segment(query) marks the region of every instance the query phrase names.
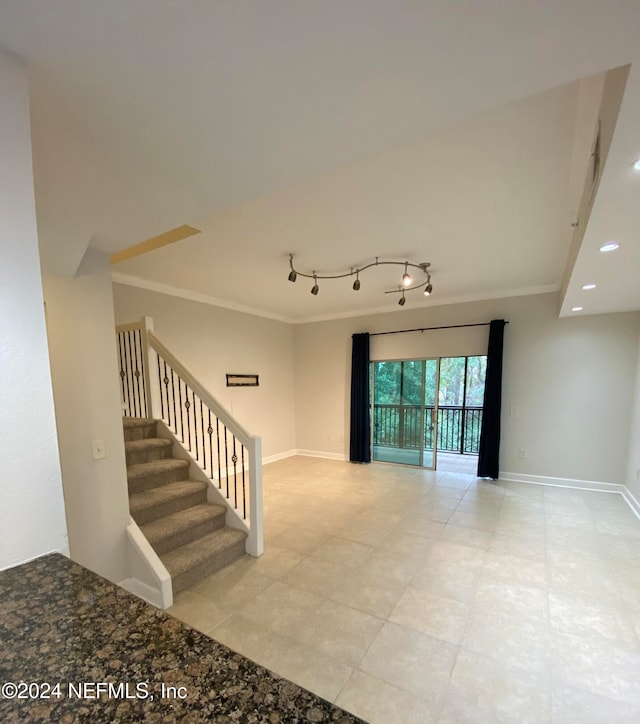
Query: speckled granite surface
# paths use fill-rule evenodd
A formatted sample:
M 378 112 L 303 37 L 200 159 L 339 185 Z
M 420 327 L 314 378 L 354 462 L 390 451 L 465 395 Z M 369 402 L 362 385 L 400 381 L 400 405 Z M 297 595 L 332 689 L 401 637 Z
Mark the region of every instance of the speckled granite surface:
M 294 684 L 279 677 L 62 556 L 57 553 L 0 573 L 0 685 L 9 685 L 0 696 L 0 722 L 159 722 L 339 722 L 343 724 L 362 721 Z M 17 698 L 15 683 L 24 698 Z M 25 686 L 33 681 L 30 692 Z

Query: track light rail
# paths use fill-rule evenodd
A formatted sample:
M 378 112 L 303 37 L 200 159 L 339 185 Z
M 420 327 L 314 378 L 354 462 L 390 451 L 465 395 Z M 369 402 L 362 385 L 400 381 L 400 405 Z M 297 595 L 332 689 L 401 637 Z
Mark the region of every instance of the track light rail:
M 290 271 L 288 277 L 289 282 L 295 282 L 298 276 L 315 280 L 311 292 L 315 297 L 319 292 L 318 280 L 347 278 L 355 275 L 355 280 L 352 287 L 355 292 L 361 289 L 360 274 L 373 267 L 391 265 L 404 267 L 404 272 L 401 279 L 401 283 L 397 289 L 385 290 L 385 294 L 402 294 L 398 304 L 403 307 L 406 301 L 404 293 L 422 289 L 425 296 L 429 296 L 432 291 L 430 263 L 426 262 L 417 264 L 409 261 L 380 260 L 377 256 L 374 262 L 358 267 L 353 267 L 347 272 L 329 275 L 321 274 L 314 270 L 310 273 L 303 272 L 295 268 L 293 263 L 294 255 L 290 252 L 289 257 Z M 418 270 L 426 275 L 426 279 L 418 284 L 414 284 L 414 280 L 409 273 L 409 268 Z

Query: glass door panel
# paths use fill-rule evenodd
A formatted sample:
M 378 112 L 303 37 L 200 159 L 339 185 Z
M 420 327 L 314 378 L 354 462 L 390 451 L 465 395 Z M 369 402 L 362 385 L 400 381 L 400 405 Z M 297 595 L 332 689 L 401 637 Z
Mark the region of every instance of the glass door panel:
M 397 462 L 392 458 L 399 445 L 399 416 L 401 393 L 402 363 L 393 361 L 373 362 L 373 414 L 372 418 L 373 454 L 373 460 L 388 462 Z
M 425 468 L 434 470 L 436 466 L 437 451 L 438 391 L 438 359 L 428 359 L 424 361 L 425 372 L 423 420 L 424 426 L 424 431 L 423 460 L 422 464 Z
M 437 398 L 437 360 L 384 361 L 373 363 L 373 460 L 434 468 L 435 456 L 433 447 L 435 418 L 433 412 Z M 430 405 L 429 413 L 426 412 L 426 405 Z
M 402 370 L 400 403 L 399 410 L 399 442 L 396 461 L 405 464 L 420 466 L 422 457 L 421 442 L 423 434 L 422 423 L 421 405 L 423 378 L 423 365 L 421 360 L 401 361 Z

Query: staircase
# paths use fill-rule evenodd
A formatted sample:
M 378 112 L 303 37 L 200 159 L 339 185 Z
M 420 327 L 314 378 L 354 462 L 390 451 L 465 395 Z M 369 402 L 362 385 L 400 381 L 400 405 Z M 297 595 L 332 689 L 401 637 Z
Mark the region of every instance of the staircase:
M 204 577 L 227 565 L 244 554 L 247 534 L 243 531 L 225 525 L 226 507 L 209 503 L 207 499 L 207 483 L 189 479 L 189 461 L 173 458 L 171 441 L 157 437 L 157 424 L 155 420 L 144 418 L 124 418 L 123 422 L 126 454 L 130 511 L 131 515 L 171 576 L 174 595 L 198 582 Z

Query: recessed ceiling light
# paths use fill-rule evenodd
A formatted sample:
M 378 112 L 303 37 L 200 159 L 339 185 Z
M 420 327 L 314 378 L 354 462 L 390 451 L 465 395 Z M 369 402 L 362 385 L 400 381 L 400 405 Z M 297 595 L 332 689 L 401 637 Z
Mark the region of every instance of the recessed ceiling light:
M 574 306 L 576 307 L 572 307 L 571 311 L 574 312 L 578 312 L 583 310 L 583 307 L 581 306 Z
M 589 283 L 582 286 L 582 289 L 585 290 L 590 290 L 595 289 L 597 285 L 593 283 Z
M 634 162 L 633 167 L 633 169 L 640 172 L 640 158 L 639 158 Z
M 616 250 L 620 247 L 618 243 L 614 241 L 604 243 L 601 247 L 600 245 L 600 251 L 603 252 L 608 252 Z

